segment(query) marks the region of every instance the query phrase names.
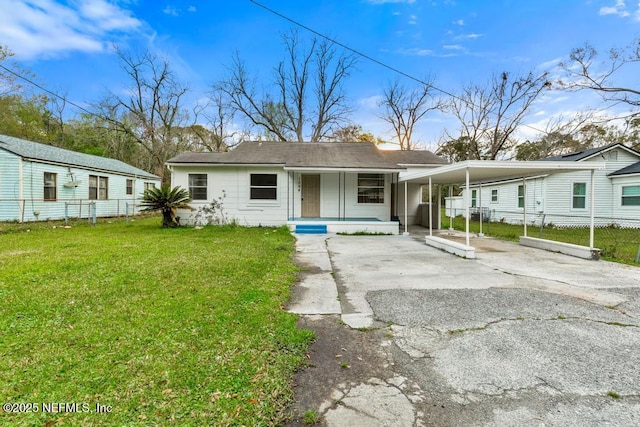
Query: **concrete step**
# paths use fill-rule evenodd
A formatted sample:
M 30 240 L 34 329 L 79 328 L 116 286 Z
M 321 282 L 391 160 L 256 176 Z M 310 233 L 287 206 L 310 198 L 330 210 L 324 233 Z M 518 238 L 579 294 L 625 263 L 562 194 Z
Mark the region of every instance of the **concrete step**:
M 296 224 L 295 233 L 298 234 L 327 234 L 327 224 Z

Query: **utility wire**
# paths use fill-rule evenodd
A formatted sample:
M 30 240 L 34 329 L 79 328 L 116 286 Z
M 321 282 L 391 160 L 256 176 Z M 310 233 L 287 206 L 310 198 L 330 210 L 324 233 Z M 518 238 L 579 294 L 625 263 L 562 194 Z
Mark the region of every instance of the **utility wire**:
M 74 102 L 70 101 L 64 97 L 48 89 L 26 77 L 12 70 L 1 64 L 0 63 L 0 67 L 9 73 L 23 80 L 45 92 L 69 104 L 90 115 L 112 123 L 117 125 L 121 123 L 108 117 L 100 115 L 85 108 Z
M 255 0 L 249 0 L 250 2 L 263 9 L 295 25 L 308 31 L 345 49 L 355 54 L 407 78 L 434 89 L 435 90 L 474 107 L 478 107 L 472 102 L 462 98 L 448 91 L 438 87 L 412 75 L 374 58 L 343 43 L 336 40 L 285 15 L 262 4 Z M 545 131 L 526 124 L 521 124 L 521 126 L 527 127 L 538 132 L 545 133 Z

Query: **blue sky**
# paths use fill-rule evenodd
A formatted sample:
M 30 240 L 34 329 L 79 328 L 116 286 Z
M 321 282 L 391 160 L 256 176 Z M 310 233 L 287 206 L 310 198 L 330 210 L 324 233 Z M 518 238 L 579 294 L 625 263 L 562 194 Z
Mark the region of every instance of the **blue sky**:
M 456 93 L 463 85 L 486 82 L 492 74 L 504 71 L 520 73 L 549 71 L 553 74 L 558 63 L 567 57 L 571 49 L 588 42 L 604 53 L 611 47 L 625 47 L 640 35 L 640 2 L 619 0 L 333 0 L 311 1 L 259 0 L 262 4 L 372 57 L 418 78 L 434 76 L 437 88 Z M 210 85 L 220 78 L 233 53 L 238 52 L 252 72 L 266 80 L 282 55 L 281 33 L 288 31 L 292 24 L 245 0 L 0 0 L 0 43 L 11 48 L 19 64 L 35 72 L 38 82 L 82 105 L 96 102 L 109 90 L 116 92 L 127 83 L 111 47 L 115 43 L 124 49 L 137 50 L 148 49 L 166 56 L 182 81 L 190 87 L 192 100 L 204 96 Z M 374 134 L 389 138 L 388 127 L 377 117 L 381 112 L 376 106 L 384 85 L 399 75 L 361 58 L 356 71 L 348 82 L 347 93 L 355 110 L 352 119 Z M 545 122 L 555 115 L 598 106 L 598 98 L 587 93 L 571 94 L 555 92 L 547 95 L 536 104 L 527 120 L 534 127 L 543 127 Z M 432 115 L 419 128 L 416 137 L 432 149 L 445 128 L 455 132 L 455 123 L 445 115 Z M 525 137 L 533 131 L 529 128 L 522 131 Z M 410 87 L 414 82 L 399 78 Z M 637 84 L 637 78 L 631 77 L 632 84 Z

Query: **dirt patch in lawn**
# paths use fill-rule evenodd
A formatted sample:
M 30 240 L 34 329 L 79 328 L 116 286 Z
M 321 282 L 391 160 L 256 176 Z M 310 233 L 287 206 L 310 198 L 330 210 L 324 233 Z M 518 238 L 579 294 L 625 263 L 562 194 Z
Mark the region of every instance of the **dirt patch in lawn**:
M 291 409 L 291 422 L 286 425 L 292 427 L 310 425 L 304 423 L 305 412 L 312 411 L 321 416 L 335 404 L 332 394 L 340 385 L 365 383 L 372 378 L 387 378 L 393 376 L 394 367 L 391 356 L 391 340 L 389 336 L 389 328 L 358 330 L 352 329 L 342 323 L 338 315 L 329 316 L 301 316 L 297 325 L 301 328 L 312 330 L 315 334 L 315 342 L 311 345 L 308 355 L 308 366 L 297 373 L 294 380 L 295 394 L 295 401 Z

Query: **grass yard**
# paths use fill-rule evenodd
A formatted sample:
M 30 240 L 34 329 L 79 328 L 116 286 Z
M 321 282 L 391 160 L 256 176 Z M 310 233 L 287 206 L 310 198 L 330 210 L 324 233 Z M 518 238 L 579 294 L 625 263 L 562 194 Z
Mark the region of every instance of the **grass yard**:
M 223 227 L 161 229 L 159 217 L 138 220 L 128 226 L 123 222 L 76 226 L 70 229 L 36 226 L 28 233 L 28 225 L 0 227 L 0 401 L 16 404 L 9 410 L 31 411 L 26 413 L 9 413 L 0 409 L 0 425 L 277 425 L 286 421 L 286 409 L 292 398 L 291 380 L 295 370 L 305 362 L 305 352 L 312 338 L 312 332 L 296 329 L 296 317 L 284 311 L 297 270 L 291 260 L 295 240 L 286 229 Z M 97 413 L 98 403 L 106 411 L 110 406 L 111 412 Z
M 609 261 L 638 265 L 635 261 L 640 244 L 640 229 L 628 229 L 609 227 L 594 228 L 594 246 L 602 250 L 602 258 Z M 539 226 L 529 226 L 527 234 L 531 237 L 538 237 L 550 240 L 589 246 L 589 228 L 564 228 L 544 227 L 541 235 Z M 483 233 L 488 236 L 511 241 L 518 241 L 523 234 L 523 226 L 496 222 L 483 223 Z M 465 218 L 456 216 L 453 220 L 453 227 L 457 230 L 465 231 Z M 469 221 L 470 232 L 478 233 L 480 229 L 478 221 Z M 449 218 L 442 215 L 442 229 L 449 228 Z

